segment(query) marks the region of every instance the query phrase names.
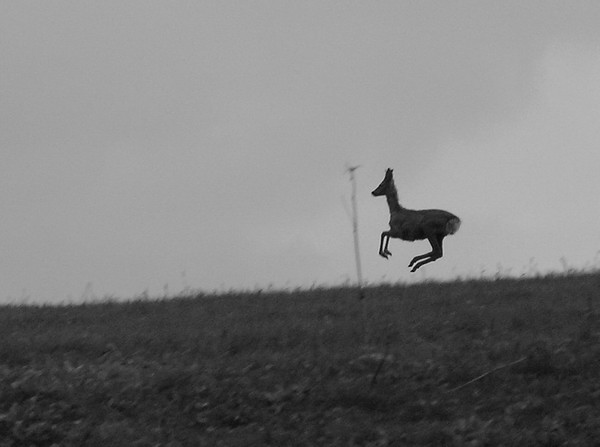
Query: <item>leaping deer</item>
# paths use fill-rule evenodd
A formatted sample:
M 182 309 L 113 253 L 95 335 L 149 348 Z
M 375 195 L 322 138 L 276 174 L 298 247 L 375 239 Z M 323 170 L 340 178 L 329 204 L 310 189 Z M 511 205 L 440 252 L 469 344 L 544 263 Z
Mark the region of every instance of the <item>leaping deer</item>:
M 399 204 L 397 192 L 394 182 L 392 169 L 387 169 L 384 179 L 378 187 L 371 192 L 373 196 L 386 196 L 390 212 L 390 231 L 384 231 L 381 235 L 379 254 L 386 259 L 391 255 L 388 246 L 390 238 L 398 238 L 406 241 L 410 241 L 427 239 L 430 243 L 432 248 L 431 252 L 414 257 L 408 266 L 412 268 L 411 272 L 415 272 L 419 267 L 443 257 L 442 243 L 445 236 L 456 233 L 462 223 L 458 217 L 446 211 L 434 209 L 422 210 L 410 210 L 403 207 Z

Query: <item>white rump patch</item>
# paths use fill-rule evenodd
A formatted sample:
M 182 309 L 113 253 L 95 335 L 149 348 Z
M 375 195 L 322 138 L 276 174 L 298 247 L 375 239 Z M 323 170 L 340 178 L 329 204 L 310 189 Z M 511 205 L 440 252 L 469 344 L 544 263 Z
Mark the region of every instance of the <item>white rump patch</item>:
M 461 220 L 457 218 L 456 218 L 449 220 L 446 226 L 447 235 L 448 234 L 455 234 L 459 229 L 461 224 Z

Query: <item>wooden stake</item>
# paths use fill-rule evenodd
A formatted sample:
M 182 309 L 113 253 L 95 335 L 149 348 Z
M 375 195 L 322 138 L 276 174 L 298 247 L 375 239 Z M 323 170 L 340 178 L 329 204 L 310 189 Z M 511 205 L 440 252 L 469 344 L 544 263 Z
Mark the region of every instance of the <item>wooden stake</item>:
M 358 295 L 359 299 L 363 299 L 364 297 L 362 274 L 361 262 L 358 232 L 358 217 L 356 195 L 356 183 L 354 171 L 361 166 L 355 166 L 353 167 L 348 167 L 347 171 L 350 175 L 350 179 L 352 186 L 352 218 L 354 242 L 355 261 L 357 273 L 357 281 Z

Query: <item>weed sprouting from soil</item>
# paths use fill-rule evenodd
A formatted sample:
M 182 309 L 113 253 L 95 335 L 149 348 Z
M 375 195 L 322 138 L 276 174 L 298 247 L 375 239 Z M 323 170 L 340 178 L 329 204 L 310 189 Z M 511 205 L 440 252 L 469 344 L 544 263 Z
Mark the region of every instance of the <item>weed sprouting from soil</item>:
M 590 273 L 520 279 L 475 280 L 411 285 L 382 285 L 365 288 L 365 300 L 357 301 L 354 288 L 314 288 L 310 290 L 192 296 L 151 301 L 111 302 L 63 306 L 7 306 L 0 309 L 0 446 L 21 445 L 160 445 L 183 446 L 212 445 L 591 445 L 600 442 L 600 322 L 598 314 L 600 274 Z

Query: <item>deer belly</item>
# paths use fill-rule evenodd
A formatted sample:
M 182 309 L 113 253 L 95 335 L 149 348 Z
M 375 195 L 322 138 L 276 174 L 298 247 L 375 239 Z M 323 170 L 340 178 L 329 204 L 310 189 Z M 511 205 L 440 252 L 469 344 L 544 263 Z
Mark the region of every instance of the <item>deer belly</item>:
M 406 228 L 401 228 L 400 234 L 400 238 L 403 240 L 408 241 L 420 240 L 425 238 L 425 236 L 424 231 L 420 228 L 408 228 L 404 227 Z

